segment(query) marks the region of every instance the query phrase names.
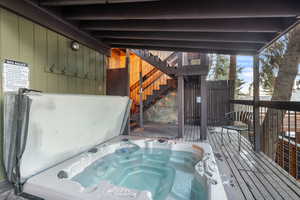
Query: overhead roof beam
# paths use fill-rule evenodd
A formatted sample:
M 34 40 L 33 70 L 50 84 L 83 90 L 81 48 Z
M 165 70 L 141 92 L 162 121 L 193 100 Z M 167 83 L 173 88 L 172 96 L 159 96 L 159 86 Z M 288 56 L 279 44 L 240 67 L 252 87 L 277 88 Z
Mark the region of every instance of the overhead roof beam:
M 102 41 L 111 45 L 119 44 L 117 45 L 128 45 L 147 46 L 168 47 L 173 47 L 194 48 L 204 49 L 229 50 L 237 50 L 239 49 L 247 51 L 256 51 L 263 46 L 259 44 L 239 43 L 226 43 L 198 42 L 176 41 L 166 40 L 168 41 L 148 40 L 137 40 L 117 39 L 107 39 Z
M 91 5 L 93 6 L 77 7 L 72 7 L 65 10 L 67 19 L 78 20 L 105 20 L 144 19 L 204 19 L 227 18 L 243 18 L 276 17 L 295 17 L 300 15 L 300 1 L 296 0 L 253 0 L 249 1 L 233 0 L 222 1 L 216 0 L 205 0 L 201 1 L 197 0 L 193 0 L 186 2 L 179 0 L 175 0 L 171 1 L 165 1 L 149 2 L 125 4 Z
M 157 50 L 164 51 L 173 51 L 192 52 L 211 53 L 223 54 L 234 55 L 256 55 L 257 53 L 257 51 L 245 50 L 228 50 L 224 49 L 220 50 L 214 50 L 210 49 L 196 48 L 178 47 L 163 47 L 159 46 L 135 45 L 128 45 L 116 44 L 112 44 L 112 47 L 115 48 L 122 48 L 141 49 Z
M 109 39 L 107 38 L 114 39 L 135 39 L 158 40 L 166 40 L 185 41 L 189 41 L 224 42 L 237 42 L 252 43 L 265 44 L 277 35 L 270 33 L 224 33 L 202 32 L 171 32 L 173 33 L 165 32 L 141 32 L 143 31 L 137 32 L 130 32 L 132 31 L 127 32 L 123 31 L 118 32 L 116 31 L 103 31 L 101 32 L 92 32 L 92 35 L 97 38 L 103 39 L 104 38 Z
M 281 19 L 277 18 L 257 18 L 255 19 L 220 19 L 198 20 L 131 20 L 117 21 L 113 20 L 103 21 L 89 21 L 82 23 L 81 28 L 87 30 L 99 30 L 122 31 L 167 31 L 190 32 L 243 32 L 272 33 L 276 33 L 281 31 L 285 28 L 291 25 L 295 21 L 290 18 Z
M 106 4 L 123 3 L 132 3 L 143 2 L 147 2 L 160 1 L 158 0 L 43 0 L 39 3 L 42 5 L 47 6 L 66 6 L 79 5 L 83 5 L 100 4 Z

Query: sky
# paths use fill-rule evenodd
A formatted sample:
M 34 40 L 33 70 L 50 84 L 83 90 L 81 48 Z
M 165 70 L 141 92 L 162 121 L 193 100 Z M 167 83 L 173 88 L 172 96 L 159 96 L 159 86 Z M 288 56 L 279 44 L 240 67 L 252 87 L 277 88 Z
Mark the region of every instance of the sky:
M 237 56 L 237 66 L 238 66 L 242 68 L 242 73 L 238 75 L 240 79 L 244 80 L 246 82 L 243 86 L 241 90 L 244 93 L 248 93 L 249 89 L 249 85 L 252 83 L 253 79 L 253 57 L 251 56 Z

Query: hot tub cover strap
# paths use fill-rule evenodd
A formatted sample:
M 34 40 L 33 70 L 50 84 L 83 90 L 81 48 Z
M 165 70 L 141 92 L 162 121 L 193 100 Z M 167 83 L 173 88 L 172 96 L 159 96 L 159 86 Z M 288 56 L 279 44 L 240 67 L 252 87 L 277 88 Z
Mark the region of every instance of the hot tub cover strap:
M 4 162 L 7 178 L 15 187 L 17 192 L 20 192 L 22 184 L 21 185 L 20 167 L 20 163 L 22 155 L 24 152 L 26 143 L 28 126 L 28 120 L 31 101 L 29 97 L 24 95 L 21 89 L 18 94 L 16 93 L 9 93 L 5 94 L 4 103 L 4 114 L 5 118 L 4 123 L 4 137 L 3 150 L 4 154 L 3 156 Z

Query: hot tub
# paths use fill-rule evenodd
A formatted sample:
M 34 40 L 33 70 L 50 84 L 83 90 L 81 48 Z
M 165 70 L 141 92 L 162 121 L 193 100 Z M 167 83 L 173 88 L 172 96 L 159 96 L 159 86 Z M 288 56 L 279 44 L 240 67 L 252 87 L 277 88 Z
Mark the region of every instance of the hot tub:
M 5 159 L 5 164 L 9 179 L 16 187 L 17 194 L 49 200 L 130 200 L 186 200 L 190 199 L 201 200 L 212 200 L 227 199 L 211 147 L 206 143 L 186 143 L 173 140 L 160 140 L 138 137 L 120 136 L 124 129 L 124 124 L 130 103 L 127 97 L 105 97 L 82 95 L 66 95 L 29 93 L 23 95 L 23 102 L 18 102 L 25 106 L 27 100 L 31 102 L 28 112 L 23 112 L 24 118 L 22 122 L 28 125 L 27 131 L 25 126 L 21 126 L 20 131 L 26 134 L 15 140 L 16 144 L 24 144 L 19 148 L 14 148 L 15 144 L 9 146 Z M 5 135 L 6 139 L 6 144 L 14 144 L 14 138 L 8 137 L 8 131 L 13 129 L 6 123 Z M 21 155 L 21 163 L 9 157 L 13 155 Z M 12 108 L 8 107 L 5 113 L 14 113 Z M 18 170 L 19 178 L 14 174 Z M 13 119 L 10 115 L 6 119 Z M 102 122 L 96 123 L 99 119 Z M 15 99 L 10 96 L 10 100 Z M 64 118 L 64 123 L 60 122 Z
M 144 139 L 132 137 L 126 137 L 125 142 L 123 137 L 118 137 L 107 143 L 95 147 L 78 156 L 56 166 L 28 180 L 24 188 L 25 193 L 33 194 L 46 199 L 104 199 L 123 199 L 186 200 L 192 199 L 203 200 L 215 200 L 219 199 L 226 200 L 226 196 L 212 152 L 210 145 L 205 143 L 189 144 L 170 140 L 168 141 L 161 141 L 150 139 Z M 203 155 L 198 150 L 195 146 L 199 147 L 204 150 Z M 204 165 L 208 165 L 206 169 Z

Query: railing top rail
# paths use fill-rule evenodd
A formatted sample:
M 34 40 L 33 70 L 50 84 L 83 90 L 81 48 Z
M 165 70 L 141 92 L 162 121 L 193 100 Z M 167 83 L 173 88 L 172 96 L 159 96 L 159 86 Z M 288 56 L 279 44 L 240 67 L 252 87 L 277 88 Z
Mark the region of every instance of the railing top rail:
M 257 104 L 258 106 L 263 107 L 278 109 L 283 110 L 296 111 L 300 111 L 300 102 L 294 101 L 258 101 Z M 254 105 L 254 101 L 252 100 L 230 100 L 231 103 L 245 105 Z
M 146 74 L 142 77 L 142 82 L 146 81 L 146 80 L 152 76 L 154 74 L 159 71 L 158 69 L 154 67 L 153 69 L 152 69 Z M 140 80 L 138 80 L 131 86 L 130 87 L 130 91 L 132 91 L 139 87 L 140 85 Z
M 252 100 L 230 100 L 230 103 L 236 104 L 247 105 L 252 105 L 253 106 L 254 105 L 254 101 Z
M 143 90 L 145 90 L 155 83 L 164 75 L 166 75 L 162 72 L 160 72 L 160 74 L 156 77 L 144 87 L 143 86 Z

